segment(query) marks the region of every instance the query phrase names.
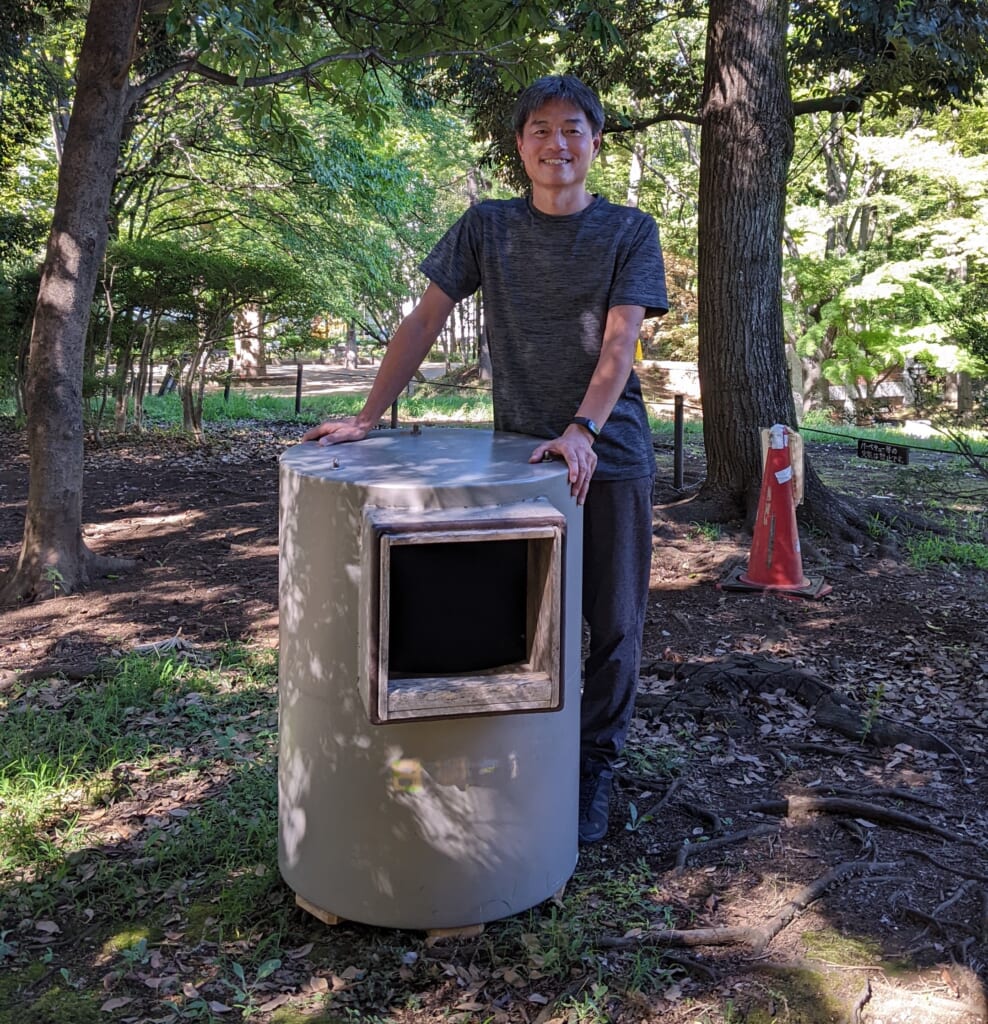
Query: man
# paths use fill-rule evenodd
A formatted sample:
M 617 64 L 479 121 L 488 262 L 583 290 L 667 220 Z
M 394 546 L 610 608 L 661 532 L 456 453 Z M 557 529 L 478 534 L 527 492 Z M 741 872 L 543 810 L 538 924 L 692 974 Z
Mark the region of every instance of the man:
M 481 288 L 492 364 L 495 429 L 546 438 L 532 451 L 532 463 L 548 456 L 565 460 L 574 499 L 584 507 L 583 612 L 591 631 L 581 704 L 580 842 L 596 842 L 606 835 L 614 763 L 624 744 L 633 714 L 650 572 L 654 454 L 640 386 L 632 367 L 642 319 L 667 312 L 663 263 L 655 221 L 638 210 L 616 206 L 586 190 L 587 173 L 601 146 L 604 112 L 595 93 L 573 76 L 550 76 L 537 80 L 519 96 L 514 115 L 517 148 L 532 187 L 528 198 L 483 202 L 469 209 L 449 230 L 420 266 L 430 282 L 420 301 L 395 332 L 363 410 L 350 420 L 325 422 L 302 437 L 330 444 L 366 438 L 429 352 L 456 303 Z

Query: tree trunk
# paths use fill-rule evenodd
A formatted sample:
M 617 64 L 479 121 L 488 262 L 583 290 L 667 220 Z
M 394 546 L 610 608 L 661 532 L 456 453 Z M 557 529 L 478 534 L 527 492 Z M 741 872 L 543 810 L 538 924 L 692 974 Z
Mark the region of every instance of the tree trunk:
M 0 603 L 34 597 L 58 587 L 64 593 L 75 589 L 97 572 L 119 562 L 98 557 L 86 547 L 82 537 L 83 431 L 82 385 L 85 336 L 97 277 L 107 240 L 107 222 L 123 127 L 129 106 L 129 70 L 134 58 L 143 0 L 92 0 L 77 69 L 77 88 L 59 172 L 56 202 L 32 329 L 27 378 L 27 436 L 30 455 L 30 472 L 24 535 L 17 567 L 0 591 Z
M 265 378 L 267 366 L 264 339 L 264 308 L 258 305 L 249 305 L 240 308 L 234 314 L 234 347 L 235 357 L 241 376 Z
M 794 426 L 796 417 L 785 352 L 781 296 L 782 244 L 787 172 L 793 150 L 793 115 L 787 75 L 785 46 L 788 4 L 782 0 L 711 0 L 702 109 L 698 268 L 699 282 L 699 367 L 708 476 L 698 498 L 726 518 L 755 512 L 761 479 L 760 428 L 779 422 Z
M 133 379 L 133 385 L 132 389 L 134 425 L 138 432 L 143 431 L 144 423 L 143 405 L 145 395 L 152 393 L 153 383 L 153 355 L 158 315 L 150 318 L 145 325 L 144 334 L 140 349 L 137 371 Z
M 345 367 L 349 369 L 356 369 L 358 365 L 358 357 L 356 327 L 355 322 L 349 321 L 347 325 L 345 355 Z

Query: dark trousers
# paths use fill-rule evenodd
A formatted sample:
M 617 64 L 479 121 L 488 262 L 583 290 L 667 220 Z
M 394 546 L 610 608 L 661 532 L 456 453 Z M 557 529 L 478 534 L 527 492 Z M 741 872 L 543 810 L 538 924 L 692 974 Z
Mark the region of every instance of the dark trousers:
M 639 676 L 643 631 L 648 600 L 652 542 L 652 476 L 628 480 L 591 482 L 584 510 L 583 578 L 583 613 L 590 630 L 589 654 L 585 662 L 581 715 L 581 762 L 591 761 L 602 767 L 611 766 L 623 748 L 631 722 Z

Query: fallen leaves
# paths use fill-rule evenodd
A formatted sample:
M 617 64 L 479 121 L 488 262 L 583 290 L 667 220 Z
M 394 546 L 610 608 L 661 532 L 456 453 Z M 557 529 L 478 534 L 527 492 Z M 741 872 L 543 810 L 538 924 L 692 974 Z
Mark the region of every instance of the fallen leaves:
M 100 1007 L 101 1012 L 108 1013 L 128 1005 L 134 1001 L 133 997 L 127 997 L 122 996 L 118 997 L 113 997 L 105 1001 Z

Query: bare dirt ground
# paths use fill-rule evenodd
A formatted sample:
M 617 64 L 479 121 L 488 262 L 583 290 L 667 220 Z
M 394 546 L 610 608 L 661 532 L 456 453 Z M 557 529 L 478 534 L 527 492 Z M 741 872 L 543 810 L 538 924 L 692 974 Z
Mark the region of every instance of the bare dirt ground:
M 872 1024 L 972 1024 L 988 1020 L 988 810 L 988 580 L 984 571 L 941 566 L 920 570 L 898 561 L 834 553 L 817 537 L 811 573 L 823 574 L 834 589 L 820 601 L 721 591 L 716 584 L 747 557 L 750 540 L 740 529 L 714 530 L 692 520 L 689 504 L 671 488 L 671 452 L 660 447 L 652 592 L 638 715 L 613 802 L 611 831 L 604 842 L 582 852 L 574 886 L 645 873 L 652 879 L 652 911 L 598 908 L 604 927 L 594 941 L 616 959 L 670 946 L 676 982 L 632 995 L 601 994 L 600 1019 L 627 1021 L 860 1021 Z M 300 433 L 295 424 L 213 430 L 201 449 L 173 436 L 115 442 L 86 454 L 86 539 L 97 551 L 135 559 L 134 570 L 79 593 L 5 612 L 0 619 L 0 691 L 17 677 L 84 676 L 104 656 L 178 635 L 205 647 L 230 639 L 277 644 L 277 457 Z M 986 490 L 929 457 L 908 468 L 859 461 L 825 444 L 807 449 L 820 473 L 846 492 L 914 504 L 962 484 L 961 514 L 984 512 Z M 459 1020 L 556 1020 L 531 964 L 515 978 L 471 980 L 468 942 L 446 957 L 453 968 L 433 986 L 423 1006 Z M 18 551 L 28 470 L 22 434 L 0 430 L 0 565 L 10 566 Z M 687 458 L 687 481 L 702 473 L 702 455 Z

